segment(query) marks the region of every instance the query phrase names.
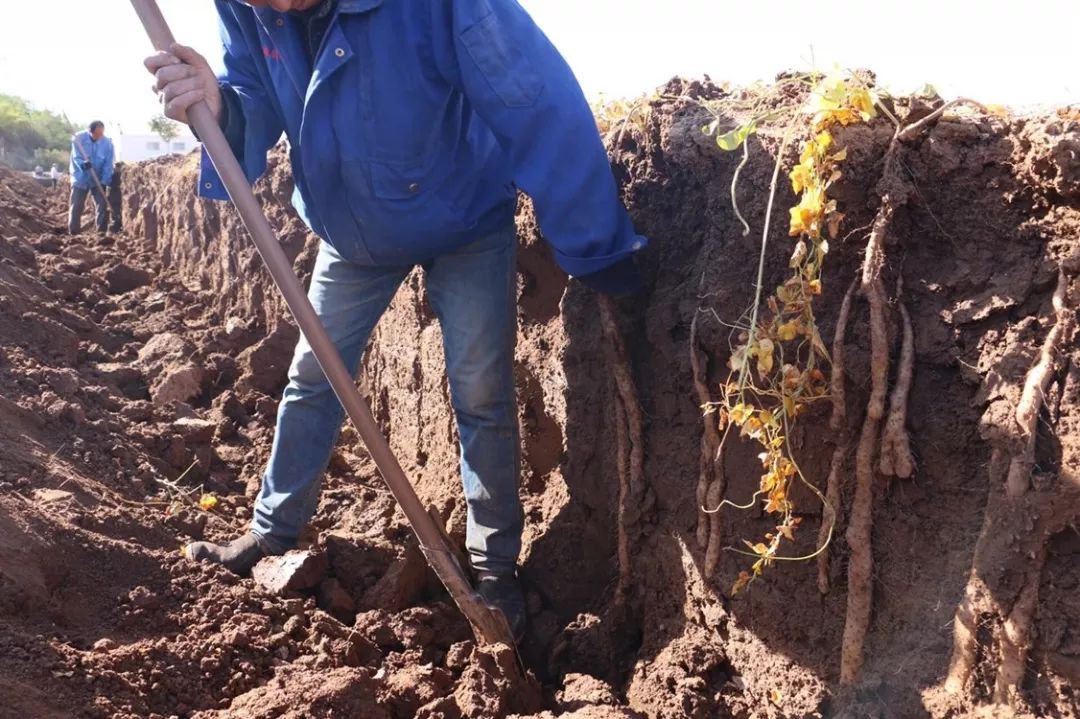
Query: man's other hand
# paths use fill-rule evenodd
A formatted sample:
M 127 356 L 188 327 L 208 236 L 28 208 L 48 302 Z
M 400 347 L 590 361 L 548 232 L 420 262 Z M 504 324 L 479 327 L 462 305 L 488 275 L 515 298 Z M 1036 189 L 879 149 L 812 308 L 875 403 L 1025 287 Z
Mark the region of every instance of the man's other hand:
M 153 87 L 163 105 L 163 113 L 167 118 L 189 125 L 188 110 L 195 103 L 205 100 L 213 113 L 216 120 L 220 120 L 222 109 L 221 93 L 216 75 L 205 58 L 190 47 L 176 44 L 171 47 L 169 52 L 160 52 L 145 59 L 144 63 L 149 72 L 155 76 L 156 81 Z
M 603 294 L 615 296 L 622 296 L 634 294 L 644 289 L 644 283 L 632 256 L 628 256 L 615 264 L 597 272 L 585 275 L 577 276 L 578 280 L 595 291 Z

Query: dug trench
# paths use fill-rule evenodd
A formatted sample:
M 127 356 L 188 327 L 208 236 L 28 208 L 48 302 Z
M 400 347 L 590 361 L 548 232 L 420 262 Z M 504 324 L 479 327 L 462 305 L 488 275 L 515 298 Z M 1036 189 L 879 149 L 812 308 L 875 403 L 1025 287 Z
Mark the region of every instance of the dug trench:
M 1005 715 L 1076 717 L 1080 645 L 1080 547 L 1073 518 L 1040 522 L 1040 496 L 1068 507 L 1080 462 L 1080 354 L 1073 343 L 1059 349 L 1040 418 L 1028 505 L 1009 504 L 990 457 L 1018 441 L 1010 419 L 1055 318 L 1050 299 L 1064 276 L 1067 317 L 1080 297 L 1080 120 L 1074 111 L 1022 117 L 946 113 L 900 153 L 914 196 L 894 217 L 885 242 L 887 287 L 902 277 L 916 354 L 907 421 L 918 470 L 911 479 L 873 479 L 873 612 L 858 681 L 841 687 L 840 658 L 847 590 L 845 522 L 853 491 L 854 457 L 847 457 L 826 593 L 819 592 L 816 562 L 782 562 L 734 597 L 729 590 L 748 559 L 727 551 L 710 577 L 696 538 L 702 413 L 691 370 L 691 322 L 711 393 L 726 379 L 734 324 L 751 302 L 773 168 L 786 129 L 766 126 L 752 137 L 736 197 L 753 233 L 744 237 L 729 188 L 740 155 L 721 152 L 701 130 L 716 115 L 726 127 L 740 123 L 755 94 L 675 80 L 606 133 L 613 168 L 639 230 L 652 241 L 640 258 L 649 290 L 614 305 L 642 415 L 643 486 L 621 510 L 617 390 L 596 296 L 558 270 L 525 201 L 520 212 L 518 384 L 526 525 L 522 564 L 532 624 L 521 653 L 537 682 L 516 681 L 509 651 L 479 648 L 435 581 L 352 429 L 346 428 L 328 469 L 318 512 L 305 538 L 308 564 L 285 589 L 183 560 L 177 548 L 190 539 L 226 539 L 244 528 L 271 442 L 277 399 L 297 334 L 232 209 L 194 198 L 197 157 L 175 158 L 132 167 L 125 178 L 124 235 L 65 237 L 61 199 L 0 170 L 0 717 L 638 717 L 969 717 L 994 698 L 999 627 L 988 607 L 1012 608 L 1034 575 L 1034 606 L 1023 673 Z M 442 362 L 441 335 L 417 272 L 407 280 L 377 329 L 362 364 L 361 385 L 407 473 L 459 541 L 464 527 L 455 432 Z M 829 337 L 881 201 L 876 189 L 894 126 L 881 118 L 838 133 L 848 152 L 844 177 L 831 191 L 847 218 L 827 262 L 817 315 Z M 317 244 L 288 205 L 293 185 L 281 151 L 256 190 L 298 272 L 309 274 Z M 871 387 L 867 303 L 857 301 L 846 338 L 847 432 L 857 432 Z M 811 406 L 790 437 L 805 475 L 823 489 L 836 441 L 827 401 Z M 957 690 L 945 687 L 954 653 L 954 619 L 972 575 L 981 579 L 973 663 Z M 757 490 L 761 468 L 750 443 L 733 442 L 723 457 L 727 499 L 745 504 Z M 771 524 L 755 509 L 722 509 L 719 522 L 725 546 L 762 536 Z M 802 520 L 792 555 L 814 551 L 823 507 L 810 491 L 795 496 Z M 774 220 L 764 264 L 766 288 L 784 279 L 790 249 L 785 222 Z M 617 595 L 619 522 L 630 548 L 626 593 Z M 895 301 L 888 308 L 890 351 L 900 354 L 900 315 Z M 896 102 L 896 113 L 916 120 L 933 104 Z M 795 202 L 789 187 L 778 188 L 775 214 Z M 205 512 L 196 501 L 211 492 L 219 503 Z

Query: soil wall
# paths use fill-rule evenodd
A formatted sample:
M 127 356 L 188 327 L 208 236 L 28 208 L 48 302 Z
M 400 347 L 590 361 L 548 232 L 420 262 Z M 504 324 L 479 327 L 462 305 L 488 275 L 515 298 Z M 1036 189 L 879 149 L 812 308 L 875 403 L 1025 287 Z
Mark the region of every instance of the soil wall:
M 631 591 L 626 605 L 614 603 L 618 491 L 614 371 L 602 337 L 597 297 L 556 268 L 525 200 L 519 214 L 519 327 L 516 374 L 521 411 L 526 541 L 522 561 L 533 624 L 522 654 L 543 685 L 542 697 L 515 689 L 498 657 L 475 651 L 408 549 L 410 540 L 354 434 L 347 429 L 333 460 L 311 540 L 328 555 L 330 569 L 316 602 L 264 597 L 212 570 L 179 563 L 172 548 L 190 537 L 224 538 L 242 526 L 271 442 L 274 411 L 296 334 L 232 209 L 194 198 L 194 156 L 134 166 L 125 176 L 125 236 L 114 240 L 60 238 L 50 199 L 4 175 L 0 326 L 7 344 L 0 367 L 0 410 L 10 419 L 3 435 L 0 507 L 0 639 L 14 649 L 2 675 L 29 713 L 64 715 L 51 698 L 27 691 L 40 684 L 92 715 L 302 716 L 295 695 L 319 676 L 320 689 L 303 700 L 315 715 L 467 717 L 548 711 L 583 717 L 965 716 L 989 695 L 992 677 L 983 671 L 960 697 L 941 690 L 953 649 L 953 618 L 966 590 L 986 512 L 1002 489 L 988 470 L 994 450 L 1016 441 L 1009 418 L 1053 320 L 1051 298 L 1063 267 L 1072 308 L 1080 295 L 1080 121 L 1067 114 L 1023 118 L 947 114 L 900 155 L 916 192 L 887 235 L 885 277 L 891 298 L 900 278 L 915 337 L 915 368 L 908 423 L 919 470 L 912 480 L 874 479 L 874 610 L 860 682 L 849 692 L 838 687 L 848 551 L 841 528 L 832 546 L 831 592 L 818 593 L 816 562 L 783 562 L 735 598 L 728 590 L 747 558 L 728 551 L 711 577 L 695 538 L 702 419 L 690 369 L 690 325 L 696 315 L 712 388 L 725 380 L 734 324 L 751 303 L 773 166 L 786 130 L 768 125 L 752 136 L 736 199 L 753 232 L 745 237 L 731 203 L 730 180 L 742 156 L 723 152 L 701 130 L 717 112 L 724 127 L 743 121 L 754 94 L 675 80 L 608 136 L 612 165 L 638 229 L 652 240 L 640 259 L 649 290 L 616 304 L 644 417 L 645 494 L 624 516 L 633 551 Z M 370 342 L 360 382 L 408 475 L 459 536 L 465 524 L 438 322 L 426 303 L 420 271 L 407 279 Z M 1076 532 L 1052 532 L 1041 577 L 1021 713 L 1074 718 L 1080 633 Z M 880 203 L 876 188 L 894 127 L 885 118 L 838 133 L 846 174 L 831 192 L 847 217 L 827 262 L 817 315 L 828 338 Z M 1080 469 L 1080 355 L 1073 344 L 1064 349 L 1043 417 L 1032 491 L 1068 495 Z M 257 192 L 300 274 L 308 273 L 317 244 L 287 204 L 292 187 L 282 153 L 276 152 Z M 836 442 L 825 401 L 802 417 L 791 439 L 806 477 L 822 486 Z M 848 431 L 858 432 L 870 388 L 867 305 L 857 302 L 848 338 Z M 795 197 L 782 182 L 765 255 L 765 288 L 785 279 L 790 248 L 785 216 Z M 723 460 L 729 500 L 745 504 L 759 485 L 757 449 L 735 442 Z M 1018 542 L 986 582 L 1011 607 L 1020 586 L 1028 543 Z M 760 538 L 771 527 L 758 511 L 722 510 L 725 544 Z M 217 491 L 224 515 L 208 517 L 183 505 L 163 480 Z M 821 517 L 820 502 L 803 490 L 796 552 L 812 553 Z M 888 313 L 891 352 L 899 353 L 899 315 L 893 303 Z M 1019 513 L 996 530 L 1021 536 L 1030 514 Z M 842 510 L 851 502 L 853 457 L 846 461 Z M 331 582 L 346 592 L 352 611 L 332 602 Z M 929 110 L 917 103 L 895 107 L 913 119 Z

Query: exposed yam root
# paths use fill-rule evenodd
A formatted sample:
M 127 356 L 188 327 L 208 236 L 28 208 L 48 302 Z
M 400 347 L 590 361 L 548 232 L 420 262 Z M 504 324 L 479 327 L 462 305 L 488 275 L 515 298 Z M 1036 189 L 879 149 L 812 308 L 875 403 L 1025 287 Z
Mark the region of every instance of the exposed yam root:
M 839 523 L 841 498 L 841 486 L 840 475 L 848 451 L 849 439 L 847 430 L 844 424 L 846 413 L 844 342 L 858 280 L 854 280 L 848 288 L 840 309 L 831 350 L 832 354 L 832 369 L 830 381 L 830 390 L 832 401 L 832 410 L 829 427 L 835 432 L 840 432 L 840 438 L 833 452 L 826 487 L 826 501 L 823 512 L 817 547 L 825 547 L 818 556 L 818 589 L 823 594 L 828 593 L 830 586 L 829 572 L 830 550 L 826 545 Z
M 832 411 L 830 419 L 830 428 L 835 431 L 842 429 L 846 414 L 846 394 L 845 383 L 846 379 L 845 350 L 845 337 L 856 290 L 860 282 L 856 278 L 849 286 L 841 305 L 838 316 L 837 324 L 831 349 L 832 357 L 832 370 L 830 380 L 830 390 L 832 401 Z
M 860 290 L 869 305 L 871 350 L 871 392 L 856 454 L 856 487 L 846 536 L 851 552 L 848 569 L 847 613 L 842 644 L 841 683 L 848 686 L 855 682 L 862 664 L 865 639 L 872 610 L 872 495 L 875 464 L 875 446 L 885 412 L 885 400 L 888 392 L 889 354 L 886 318 L 887 300 L 882 278 L 885 261 L 884 241 L 895 213 L 906 204 L 914 190 L 904 175 L 900 161 L 901 143 L 912 140 L 950 109 L 961 103 L 972 104 L 984 110 L 983 105 L 961 98 L 946 104 L 929 115 L 905 127 L 898 127 L 885 153 L 882 175 L 877 187 L 881 202 L 868 239 L 860 281 Z M 894 408 L 906 404 L 906 395 L 910 387 L 910 365 L 906 373 L 901 354 L 902 365 L 897 389 L 905 395 L 905 402 L 894 402 Z M 899 461 L 894 450 L 891 460 L 895 471 Z M 906 408 L 898 418 L 902 433 Z M 905 331 L 910 329 L 910 319 L 905 317 Z
M 709 514 L 706 510 L 708 493 L 713 477 L 713 458 L 719 445 L 719 433 L 714 417 L 708 410 L 708 405 L 713 401 L 707 387 L 703 353 L 697 345 L 697 327 L 698 317 L 696 313 L 691 323 L 689 344 L 690 348 L 690 361 L 694 386 L 699 407 L 702 413 L 703 429 L 699 462 L 699 478 L 696 491 L 696 496 L 698 507 L 698 521 L 696 534 L 699 547 L 704 550 L 708 543 L 709 531 Z
M 910 440 L 906 427 L 907 404 L 913 376 L 914 358 L 914 343 L 912 323 L 906 307 L 900 300 L 900 288 L 897 294 L 898 309 L 901 316 L 903 338 L 896 381 L 890 397 L 890 411 L 881 437 L 880 466 L 880 474 L 906 479 L 914 474 L 914 461 L 910 447 Z
M 618 577 L 615 600 L 617 604 L 624 603 L 632 575 L 628 533 L 626 527 L 626 508 L 629 491 L 629 445 L 626 415 L 621 398 L 615 400 L 615 423 L 619 487 L 619 494 L 617 514 L 617 543 Z
M 945 686 L 951 693 L 961 693 L 968 687 L 980 658 L 997 657 L 998 665 L 992 694 L 995 702 L 1016 707 L 1020 700 L 1019 687 L 1023 681 L 1030 644 L 1031 630 L 1049 538 L 1080 517 L 1080 506 L 1075 479 L 1062 474 L 1054 491 L 1030 492 L 1030 475 L 1034 462 L 1037 422 L 1050 384 L 1059 367 L 1059 351 L 1071 342 L 1073 315 L 1065 303 L 1067 280 L 1062 272 L 1052 302 L 1056 321 L 1043 344 L 1038 358 L 1026 376 L 1015 416 L 1023 446 L 1010 458 L 1007 449 L 996 446 L 991 464 L 991 492 L 982 529 L 976 545 L 969 579 L 964 598 L 956 612 L 954 624 L 954 649 Z M 997 651 L 981 645 L 979 628 L 997 644 Z M 1018 535 L 1003 530 L 1021 528 Z M 1020 590 L 1005 590 L 1009 585 Z
M 866 251 L 860 289 L 869 304 L 871 348 L 871 395 L 867 406 L 868 420 L 878 422 L 884 415 L 885 402 L 888 386 L 889 351 L 887 334 L 886 315 L 887 302 L 881 277 L 881 270 L 884 263 L 884 236 L 894 213 L 890 198 L 886 196 L 873 227 Z
M 993 493 L 1004 478 L 1008 460 L 1007 454 L 1003 448 L 994 448 L 989 466 L 991 493 L 980 534 L 975 546 L 973 564 L 963 598 L 958 606 L 954 619 L 954 649 L 944 687 L 950 692 L 956 694 L 961 692 L 969 680 L 978 660 L 978 629 L 983 617 L 996 611 L 996 606 L 986 585 L 977 567 L 982 564 L 982 557 L 987 555 L 993 531 L 993 513 L 990 506 L 994 501 Z
M 1046 391 L 1052 379 L 1056 365 L 1056 357 L 1061 338 L 1070 331 L 1070 313 L 1065 304 L 1065 297 L 1068 284 L 1065 274 L 1059 270 L 1058 283 L 1052 301 L 1056 322 L 1043 343 L 1037 363 L 1028 373 L 1015 415 L 1025 447 L 1012 461 L 1007 480 L 1007 491 L 1010 497 L 1021 497 L 1028 489 L 1033 468 L 1038 417 L 1042 407 Z
M 723 441 L 716 415 L 705 408 L 713 401 L 707 387 L 704 352 L 697 346 L 697 315 L 691 323 L 690 352 L 692 373 L 697 399 L 702 409 L 703 431 L 699 464 L 699 480 L 697 488 L 698 512 L 697 540 L 700 547 L 705 550 L 704 575 L 713 576 L 721 556 L 723 535 L 721 514 L 718 510 L 726 489 L 726 481 L 723 469 Z
M 620 485 L 618 514 L 619 550 L 619 577 L 616 593 L 616 598 L 625 599 L 632 577 L 630 539 L 643 514 L 647 508 L 647 492 L 644 477 L 644 436 L 642 412 L 623 339 L 616 322 L 612 301 L 606 295 L 598 298 L 600 321 L 605 338 L 605 343 L 616 384 L 616 418 L 628 448 L 628 463 L 620 462 Z
M 919 120 L 901 129 L 896 135 L 896 139 L 900 141 L 907 141 L 917 136 L 923 130 L 938 119 L 946 112 L 962 104 L 970 105 L 984 113 L 989 113 L 988 107 L 979 102 L 966 97 L 953 99 Z
M 1017 699 L 1016 691 L 1023 679 L 1030 644 L 1031 628 L 1037 603 L 1042 571 L 1045 564 L 1047 551 L 1044 543 L 1033 562 L 1019 595 L 1000 632 L 1000 662 L 993 700 L 1001 704 L 1015 704 Z
M 846 537 L 849 548 L 847 607 L 841 652 L 841 683 L 851 686 L 856 680 L 862 665 L 864 645 L 872 610 L 872 574 L 873 570 L 872 539 L 872 508 L 875 449 L 884 408 L 884 401 L 887 390 L 889 353 L 885 318 L 886 300 L 880 273 L 883 263 L 883 238 L 894 211 L 890 198 L 886 194 L 872 229 L 865 256 L 860 287 L 870 309 L 871 358 L 871 394 L 856 454 L 855 490 Z
M 707 497 L 708 506 L 714 509 L 709 516 L 709 536 L 706 550 L 704 572 L 707 577 L 713 576 L 718 566 L 723 549 L 723 537 L 722 516 L 718 509 L 724 497 L 725 483 L 722 478 L 712 481 Z M 716 462 L 718 466 L 722 463 L 722 445 L 717 456 Z
M 848 587 L 846 617 L 842 641 L 841 670 L 841 682 L 846 685 L 854 684 L 863 663 L 863 649 L 872 609 L 872 583 L 873 561 L 871 542 L 872 519 L 873 461 L 879 422 L 869 417 L 865 420 L 856 453 L 856 478 L 855 489 L 846 537 L 850 550 L 848 569 Z

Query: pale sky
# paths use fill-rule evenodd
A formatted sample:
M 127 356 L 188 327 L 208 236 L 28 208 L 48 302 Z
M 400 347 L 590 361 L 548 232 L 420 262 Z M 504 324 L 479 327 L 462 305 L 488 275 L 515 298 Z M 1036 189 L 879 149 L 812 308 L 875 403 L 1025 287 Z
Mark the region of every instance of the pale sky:
M 840 66 L 873 68 L 881 84 L 895 92 L 909 92 L 930 82 L 947 98 L 958 95 L 1021 108 L 1080 102 L 1080 66 L 1075 34 L 1080 25 L 1080 0 L 1032 0 L 992 3 L 985 0 L 912 0 L 884 3 L 831 0 L 781 0 L 729 2 L 722 0 L 520 0 L 568 59 L 589 96 L 640 94 L 676 75 L 709 76 L 739 84 L 771 79 L 780 70 Z M 126 0 L 4 0 L 0 32 L 0 91 L 24 96 L 39 106 L 68 113 L 77 123 L 102 118 L 111 134 L 146 131 L 146 121 L 159 110 L 141 61 L 150 46 Z M 210 0 L 160 0 L 177 38 L 215 59 L 219 53 L 214 6 Z

